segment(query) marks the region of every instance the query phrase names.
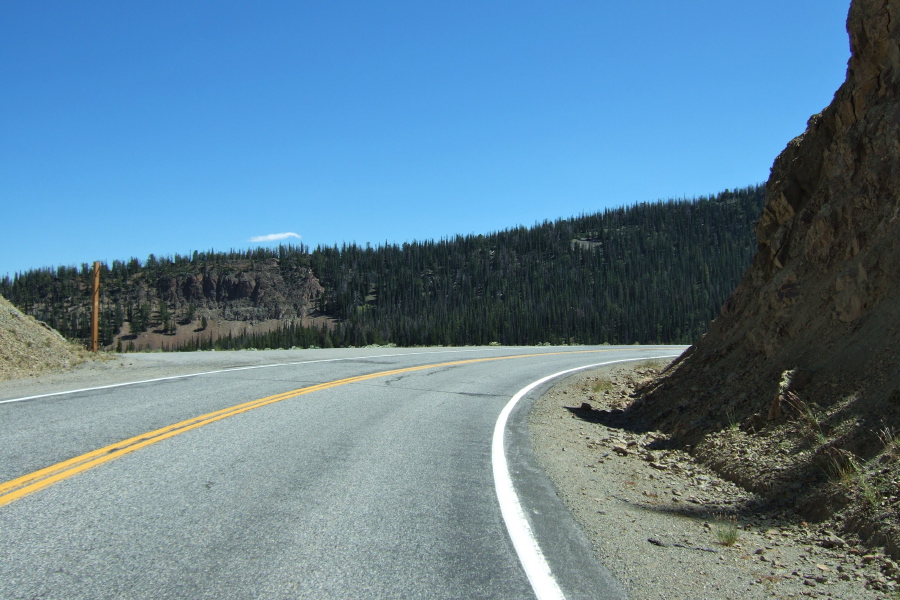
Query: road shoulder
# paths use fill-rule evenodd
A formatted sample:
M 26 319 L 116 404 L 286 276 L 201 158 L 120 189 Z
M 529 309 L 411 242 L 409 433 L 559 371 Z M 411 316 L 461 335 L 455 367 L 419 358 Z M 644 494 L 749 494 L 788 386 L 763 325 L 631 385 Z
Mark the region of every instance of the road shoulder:
M 554 491 L 578 522 L 591 547 L 593 558 L 611 572 L 634 600 L 650 599 L 835 597 L 852 599 L 889 597 L 866 584 L 879 575 L 857 548 L 823 543 L 828 537 L 789 514 L 768 507 L 764 501 L 705 469 L 681 449 L 668 447 L 666 435 L 626 422 L 621 411 L 630 401 L 634 387 L 664 365 L 631 364 L 604 367 L 579 373 L 557 383 L 531 405 L 528 424 L 535 460 L 553 483 Z

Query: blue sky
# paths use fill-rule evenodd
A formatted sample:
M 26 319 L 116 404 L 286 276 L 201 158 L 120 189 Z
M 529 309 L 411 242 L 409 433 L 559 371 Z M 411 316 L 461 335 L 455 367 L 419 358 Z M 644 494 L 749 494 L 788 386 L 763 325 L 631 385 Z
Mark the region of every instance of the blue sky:
M 804 127 L 809 116 L 825 107 L 844 78 L 849 51 L 845 23 L 849 0 L 662 1 L 384 1 L 154 2 L 6 0 L 0 4 L 0 275 L 46 266 L 272 244 L 251 238 L 292 231 L 307 245 L 398 242 L 481 233 L 661 198 L 702 195 L 765 181 L 774 158 Z

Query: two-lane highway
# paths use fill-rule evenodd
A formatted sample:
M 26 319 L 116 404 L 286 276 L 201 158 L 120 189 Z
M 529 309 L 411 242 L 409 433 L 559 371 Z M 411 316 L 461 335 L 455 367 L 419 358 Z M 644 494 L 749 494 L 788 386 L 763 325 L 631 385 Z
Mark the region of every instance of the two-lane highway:
M 0 598 L 535 598 L 532 581 L 509 535 L 495 488 L 491 447 L 497 420 L 516 392 L 536 380 L 567 369 L 611 361 L 678 355 L 683 347 L 622 347 L 303 351 L 272 353 L 278 364 L 219 370 L 215 363 L 234 364 L 237 353 L 207 353 L 206 374 L 61 394 L 0 398 L 0 516 Z M 540 531 L 574 529 L 559 512 L 558 502 L 528 460 L 529 452 L 517 448 L 507 453 L 516 491 L 555 581 L 564 597 L 623 597 L 602 569 L 572 578 L 559 563 L 567 550 Z M 511 414 L 509 428 L 521 430 L 528 398 L 538 395 L 549 383 L 532 391 Z M 521 437 L 511 436 L 505 446 L 521 445 Z

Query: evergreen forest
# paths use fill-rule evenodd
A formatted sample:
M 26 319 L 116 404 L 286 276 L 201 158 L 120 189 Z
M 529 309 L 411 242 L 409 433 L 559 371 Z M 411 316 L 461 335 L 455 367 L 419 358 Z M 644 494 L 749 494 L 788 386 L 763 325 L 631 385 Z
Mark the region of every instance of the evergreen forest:
M 173 334 L 179 325 L 192 325 L 190 338 L 162 345 L 167 350 L 357 346 L 392 343 L 399 346 L 575 344 L 690 343 L 704 333 L 752 260 L 757 247 L 753 228 L 765 202 L 765 187 L 757 185 L 700 198 L 646 203 L 482 235 L 461 235 L 448 239 L 362 247 L 355 244 L 309 248 L 303 245 L 221 252 L 213 251 L 101 263 L 101 344 L 116 350 L 141 349 L 133 343 L 143 331 Z M 0 295 L 69 338 L 85 342 L 90 334 L 92 266 L 87 264 L 36 269 L 0 279 Z M 216 337 L 206 331 L 209 320 L 245 321 L 242 333 Z M 254 325 L 274 319 L 280 323 L 263 331 Z

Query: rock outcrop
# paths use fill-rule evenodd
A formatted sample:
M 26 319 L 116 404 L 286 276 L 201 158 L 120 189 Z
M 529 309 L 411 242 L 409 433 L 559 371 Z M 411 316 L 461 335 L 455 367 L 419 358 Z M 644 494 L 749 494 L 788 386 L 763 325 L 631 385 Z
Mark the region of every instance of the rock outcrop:
M 132 293 L 149 300 L 160 299 L 177 309 L 191 303 L 199 310 L 207 309 L 226 319 L 241 320 L 287 319 L 305 316 L 324 290 L 309 267 L 284 268 L 277 259 L 256 260 L 235 260 L 203 266 L 196 272 L 179 273 L 161 277 L 155 281 L 131 281 Z
M 664 427 L 700 450 L 729 426 L 751 435 L 802 435 L 801 427 L 786 428 L 785 423 L 804 423 L 816 433 L 803 448 L 810 454 L 779 474 L 764 473 L 764 457 L 748 456 L 732 469 L 733 476 L 758 489 L 795 491 L 799 481 L 808 497 L 796 501 L 811 513 L 823 495 L 810 492 L 835 456 L 852 456 L 859 466 L 883 453 L 887 439 L 900 429 L 900 108 L 900 0 L 852 0 L 847 23 L 852 53 L 844 82 L 825 111 L 810 118 L 805 132 L 791 142 L 775 161 L 767 185 L 767 202 L 756 228 L 759 249 L 752 265 L 706 334 L 634 408 L 658 427 Z M 885 488 L 883 495 L 900 495 Z

